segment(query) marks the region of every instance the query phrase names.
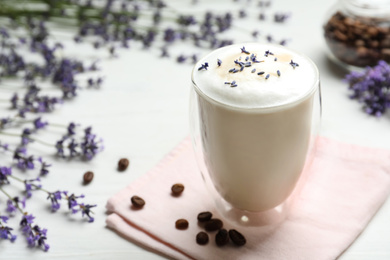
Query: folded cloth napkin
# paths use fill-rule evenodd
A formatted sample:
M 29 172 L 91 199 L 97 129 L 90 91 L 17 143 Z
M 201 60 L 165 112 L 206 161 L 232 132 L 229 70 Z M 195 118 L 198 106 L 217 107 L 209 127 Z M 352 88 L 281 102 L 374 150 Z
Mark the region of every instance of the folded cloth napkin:
M 210 211 L 216 214 L 215 205 L 206 189 L 196 164 L 190 140 L 186 139 L 180 144 L 149 172 L 132 183 L 108 200 L 107 208 L 110 213 L 106 222 L 108 226 L 130 241 L 162 255 L 176 259 L 320 259 L 335 259 L 355 240 L 387 198 L 390 190 L 390 152 L 383 150 L 341 143 L 322 137 L 318 140 L 318 148 L 314 159 L 307 171 L 305 184 L 294 200 L 294 204 L 283 221 L 273 229 L 234 226 L 233 224 L 226 224 L 227 229 L 235 228 L 245 235 L 247 243 L 240 248 L 230 243 L 223 247 L 217 247 L 213 239 L 214 234 L 210 234 L 210 242 L 206 245 L 198 245 L 195 240 L 196 234 L 203 229 L 197 222 L 198 212 Z M 142 197 L 146 203 L 143 208 L 137 210 L 131 207 L 130 198 L 133 194 Z M 175 183 L 182 183 L 185 187 L 184 193 L 177 197 L 171 195 L 171 186 Z M 189 227 L 185 230 L 175 229 L 175 221 L 180 218 L 189 220 Z

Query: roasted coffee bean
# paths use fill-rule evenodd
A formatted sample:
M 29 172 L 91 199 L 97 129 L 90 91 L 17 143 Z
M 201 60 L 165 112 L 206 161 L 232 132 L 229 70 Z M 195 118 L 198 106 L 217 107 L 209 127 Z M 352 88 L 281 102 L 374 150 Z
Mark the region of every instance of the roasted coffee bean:
M 136 208 L 142 208 L 145 204 L 144 198 L 143 200 L 141 197 L 135 195 L 131 197 L 131 201 L 132 205 Z
M 351 17 L 341 12 L 336 12 L 329 20 L 324 27 L 326 41 L 334 56 L 344 63 L 360 67 L 372 66 L 376 65 L 379 60 L 384 60 L 390 63 L 390 57 L 383 50 L 390 47 L 390 28 L 388 24 L 381 26 L 378 19 L 374 18 Z
M 237 246 L 241 246 L 245 244 L 246 244 L 246 239 L 241 233 L 234 229 L 230 229 L 232 230 L 229 230 L 229 236 L 233 243 L 237 245 Z
M 184 186 L 184 185 L 180 183 L 175 183 L 177 184 L 172 185 L 171 189 L 172 193 L 174 196 L 178 196 L 183 192 L 185 187 Z
M 189 224 L 189 222 L 185 219 L 178 219 L 175 223 L 175 227 L 180 230 L 183 230 L 188 228 Z
M 204 245 L 208 243 L 209 239 L 209 237 L 207 233 L 202 231 L 197 234 L 196 239 L 197 244 L 202 245 Z
M 204 222 L 209 221 L 212 217 L 212 213 L 208 211 L 204 212 L 202 212 L 198 214 L 197 218 L 199 222 Z
M 119 171 L 123 171 L 127 169 L 129 165 L 129 160 L 125 158 L 123 158 L 119 160 L 118 165 L 118 169 Z
M 221 229 L 223 227 L 223 223 L 220 219 L 214 218 L 215 219 L 211 219 L 205 223 L 205 227 L 206 231 L 215 231 Z
M 227 230 L 225 229 L 220 229 L 216 235 L 215 237 L 215 241 L 217 245 L 218 246 L 222 246 L 226 245 L 229 241 L 229 235 Z
M 88 184 L 89 183 L 93 180 L 94 176 L 94 173 L 92 171 L 88 171 L 84 173 L 83 178 L 84 184 Z

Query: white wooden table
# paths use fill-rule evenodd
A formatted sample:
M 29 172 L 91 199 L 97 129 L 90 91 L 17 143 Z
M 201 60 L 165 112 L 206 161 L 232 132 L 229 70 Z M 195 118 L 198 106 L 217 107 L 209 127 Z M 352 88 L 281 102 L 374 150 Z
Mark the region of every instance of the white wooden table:
M 45 253 L 40 250 L 30 250 L 21 236 L 13 245 L 7 241 L 0 241 L 0 259 L 162 259 L 164 258 L 127 241 L 105 227 L 105 205 L 108 198 L 153 167 L 164 155 L 189 134 L 189 123 L 188 110 L 191 64 L 178 64 L 171 59 L 159 59 L 159 50 L 153 49 L 146 51 L 136 44 L 129 50 L 119 50 L 119 58 L 111 60 L 105 52 L 95 53 L 74 44 L 68 44 L 66 51 L 75 57 L 86 54 L 89 58 L 96 55 L 102 58 L 100 63 L 101 73 L 106 78 L 103 87 L 99 90 L 83 90 L 71 104 L 66 104 L 54 113 L 44 117 L 47 121 L 67 123 L 73 121 L 87 126 L 91 125 L 96 133 L 104 138 L 105 150 L 90 162 L 66 162 L 49 156 L 49 150 L 41 150 L 53 164 L 50 175 L 44 179 L 43 184 L 46 188 L 68 190 L 86 195 L 85 202 L 99 205 L 94 210 L 95 223 L 91 224 L 81 221 L 79 216 L 70 216 L 62 210 L 53 215 L 41 202 L 47 198 L 37 192 L 28 203 L 28 209 L 37 216 L 37 222 L 48 229 L 50 251 Z M 347 85 L 341 81 L 344 73 L 326 59 L 322 28 L 326 12 L 335 1 L 274 0 L 272 10 L 289 12 L 293 14 L 286 24 L 277 24 L 270 22 L 262 22 L 253 17 L 242 21 L 249 23 L 246 28 L 257 26 L 261 34 L 259 38 L 262 42 L 266 33 L 290 39 L 288 46 L 306 54 L 314 60 L 320 70 L 323 100 L 322 135 L 342 141 L 374 147 L 390 149 L 390 113 L 379 119 L 370 117 L 361 112 L 359 103 L 348 99 Z M 386 202 L 360 236 L 342 256 L 342 260 L 359 259 L 390 259 L 390 202 Z M 224 8 L 237 13 L 237 6 L 250 5 L 246 0 L 236 3 L 226 0 L 210 1 L 200 0 L 198 6 L 192 6 L 189 0 L 184 1 L 175 0 L 166 2 L 184 12 L 191 10 Z M 132 161 L 128 170 L 124 172 L 117 172 L 116 165 L 120 157 L 127 157 Z M 236 28 L 231 32 L 240 41 L 251 41 L 250 32 Z M 88 185 L 82 186 L 82 175 L 88 170 L 95 172 L 95 179 Z M 182 49 L 192 54 L 192 46 L 188 45 Z M 206 52 L 199 51 L 200 56 Z

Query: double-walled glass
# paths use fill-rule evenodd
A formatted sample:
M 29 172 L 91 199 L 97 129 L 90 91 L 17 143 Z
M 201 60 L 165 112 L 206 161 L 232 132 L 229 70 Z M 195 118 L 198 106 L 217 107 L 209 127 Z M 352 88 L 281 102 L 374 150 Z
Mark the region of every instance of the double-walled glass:
M 297 192 L 297 183 L 302 182 L 302 172 L 313 156 L 321 115 L 321 101 L 320 84 L 318 70 L 315 68 L 315 80 L 309 91 L 301 98 L 293 102 L 273 107 L 259 108 L 242 108 L 222 103 L 205 94 L 198 82 L 194 78 L 194 73 L 199 73 L 197 64 L 193 70 L 190 100 L 190 127 L 195 154 L 200 171 L 207 187 L 221 214 L 233 221 L 248 225 L 262 225 L 275 223 L 284 218 L 292 202 L 292 194 Z

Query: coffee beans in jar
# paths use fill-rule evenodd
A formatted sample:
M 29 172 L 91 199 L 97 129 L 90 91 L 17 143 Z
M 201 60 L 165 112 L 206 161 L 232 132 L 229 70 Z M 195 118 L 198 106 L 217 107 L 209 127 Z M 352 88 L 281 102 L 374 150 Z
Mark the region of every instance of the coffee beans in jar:
M 377 64 L 379 60 L 384 60 L 390 63 L 390 3 L 381 4 L 375 1 L 361 0 L 340 0 L 333 9 L 330 16 L 325 23 L 324 28 L 324 36 L 332 57 L 344 65 L 348 66 L 359 67 L 373 66 Z

